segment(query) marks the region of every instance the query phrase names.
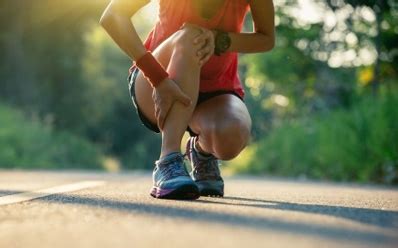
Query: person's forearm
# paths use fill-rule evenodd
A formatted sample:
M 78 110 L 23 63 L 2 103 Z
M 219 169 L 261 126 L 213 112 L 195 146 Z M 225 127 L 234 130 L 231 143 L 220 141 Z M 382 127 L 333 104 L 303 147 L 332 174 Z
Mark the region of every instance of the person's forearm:
M 100 23 L 102 26 L 117 44 L 131 59 L 136 60 L 142 56 L 146 53 L 146 49 L 143 44 L 136 31 L 129 17 L 118 13 L 113 13 L 112 10 L 107 10 L 101 18 Z
M 275 38 L 273 36 L 271 37 L 261 33 L 229 33 L 231 40 L 231 44 L 228 50 L 229 52 L 248 53 L 252 53 L 265 52 L 271 50 L 274 46 L 275 42 Z

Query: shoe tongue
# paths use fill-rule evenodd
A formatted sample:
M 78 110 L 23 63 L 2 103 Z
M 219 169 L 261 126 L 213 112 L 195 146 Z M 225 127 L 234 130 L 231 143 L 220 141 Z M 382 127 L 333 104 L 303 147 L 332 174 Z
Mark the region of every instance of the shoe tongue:
M 156 165 L 166 164 L 170 161 L 178 157 L 180 157 L 183 155 L 179 152 L 174 152 L 170 153 L 162 157 L 158 160 L 156 161 Z

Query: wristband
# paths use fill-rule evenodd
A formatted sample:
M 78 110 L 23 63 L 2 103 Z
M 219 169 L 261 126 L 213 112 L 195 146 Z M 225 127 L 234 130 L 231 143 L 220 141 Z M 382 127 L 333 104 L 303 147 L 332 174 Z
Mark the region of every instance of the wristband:
M 140 69 L 144 76 L 150 83 L 153 88 L 157 87 L 163 80 L 169 76 L 167 72 L 165 70 L 161 65 L 154 57 L 150 52 L 146 52 L 146 54 L 141 57 L 136 61 L 135 65 Z

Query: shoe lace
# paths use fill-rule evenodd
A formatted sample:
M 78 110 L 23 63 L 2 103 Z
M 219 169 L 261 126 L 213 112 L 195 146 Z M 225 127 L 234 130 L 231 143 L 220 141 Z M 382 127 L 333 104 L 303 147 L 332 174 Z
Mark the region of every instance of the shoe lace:
M 209 158 L 202 159 L 198 159 L 198 163 L 195 167 L 195 171 L 203 176 L 208 178 L 210 177 L 214 177 L 218 178 L 220 173 L 219 170 L 218 165 L 219 167 L 219 162 L 217 158 L 213 156 L 209 156 Z
M 200 175 L 200 177 L 210 179 L 210 178 L 219 179 L 220 177 L 219 165 L 219 161 L 215 156 L 211 155 L 206 158 L 199 158 L 198 156 L 194 156 L 194 163 L 195 165 L 193 169 L 193 173 L 197 175 Z M 190 149 L 182 156 L 187 157 L 190 156 L 188 155 L 194 152 L 193 149 Z
M 187 176 L 188 174 L 184 166 L 183 160 L 183 156 L 178 156 L 167 164 L 160 167 L 162 169 L 162 173 L 166 179 L 166 180 L 180 176 Z
M 183 156 L 187 158 L 187 159 L 191 159 L 195 160 L 191 162 L 194 164 L 192 173 L 197 176 L 196 177 L 204 179 L 215 179 L 217 180 L 221 178 L 220 174 L 219 165 L 219 161 L 215 156 L 211 155 L 207 157 L 202 156 L 200 157 L 198 156 L 197 151 L 194 150 L 190 144 L 189 147 L 186 151 L 186 152 Z

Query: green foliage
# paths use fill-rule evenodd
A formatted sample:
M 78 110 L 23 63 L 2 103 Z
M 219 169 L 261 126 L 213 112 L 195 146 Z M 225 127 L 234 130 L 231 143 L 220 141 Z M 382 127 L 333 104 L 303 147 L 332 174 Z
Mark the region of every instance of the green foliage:
M 153 158 L 157 157 L 159 150 L 152 148 L 160 146 L 160 137 L 154 135 L 143 126 L 136 113 L 131 99 L 128 92 L 127 71 L 132 62 L 122 54 L 120 50 L 104 32 L 100 27 L 94 26 L 92 30 L 86 34 L 86 44 L 87 48 L 82 60 L 83 76 L 86 87 L 90 89 L 86 93 L 86 97 L 89 104 L 85 106 L 86 110 L 85 119 L 85 135 L 96 142 L 101 143 L 107 154 L 111 154 L 117 156 L 125 166 L 125 168 L 133 169 L 152 168 Z
M 61 168 L 78 168 L 97 169 L 101 168 L 101 154 L 99 150 L 87 141 L 68 132 L 53 130 L 50 125 L 46 124 L 42 121 L 27 118 L 21 112 L 6 106 L 0 104 L 0 114 L 1 118 L 0 127 L 0 168 L 23 168 L 27 169 L 32 168 L 50 169 Z
M 380 183 L 398 183 L 398 108 L 398 94 L 387 93 L 378 97 L 364 97 L 348 110 L 339 110 L 323 113 L 305 118 L 300 118 L 286 122 L 276 128 L 267 136 L 254 145 L 254 152 L 249 149 L 252 156 L 232 165 L 235 172 L 267 174 L 286 176 L 294 176 L 301 175 L 306 177 L 330 180 L 357 181 L 365 182 L 370 181 Z
M 0 68 L 1 88 L 0 95 L 2 101 L 21 107 L 26 111 L 38 113 L 43 116 L 51 114 L 55 125 L 59 128 L 67 129 L 77 132 L 83 129 L 84 108 L 88 103 L 85 94 L 89 90 L 82 81 L 80 59 L 85 48 L 83 36 L 92 20 L 107 1 L 103 0 L 86 2 L 59 0 L 52 1 L 48 0 L 43 1 L 29 0 L 27 1 L 5 1 L 0 8 L 0 25 L 2 32 L 0 36 L 0 51 L 2 55 L 0 59 Z
M 127 89 L 127 75 L 131 61 L 114 43 L 97 22 L 108 1 L 104 0 L 86 2 L 59 0 L 46 1 L 28 0 L 23 3 L 19 1 L 0 4 L 0 26 L 4 32 L 0 35 L 0 53 L 4 56 L 0 58 L 0 100 L 17 107 L 27 113 L 51 120 L 52 127 L 56 130 L 64 130 L 71 134 L 84 138 L 96 144 L 105 154 L 114 156 L 121 160 L 126 168 L 151 168 L 153 160 L 157 157 L 158 150 L 152 147 L 159 147 L 159 138 L 143 127 L 138 119 Z M 149 13 L 141 11 L 133 20 L 140 24 L 138 30 L 143 37 L 155 20 L 149 21 L 144 17 Z

